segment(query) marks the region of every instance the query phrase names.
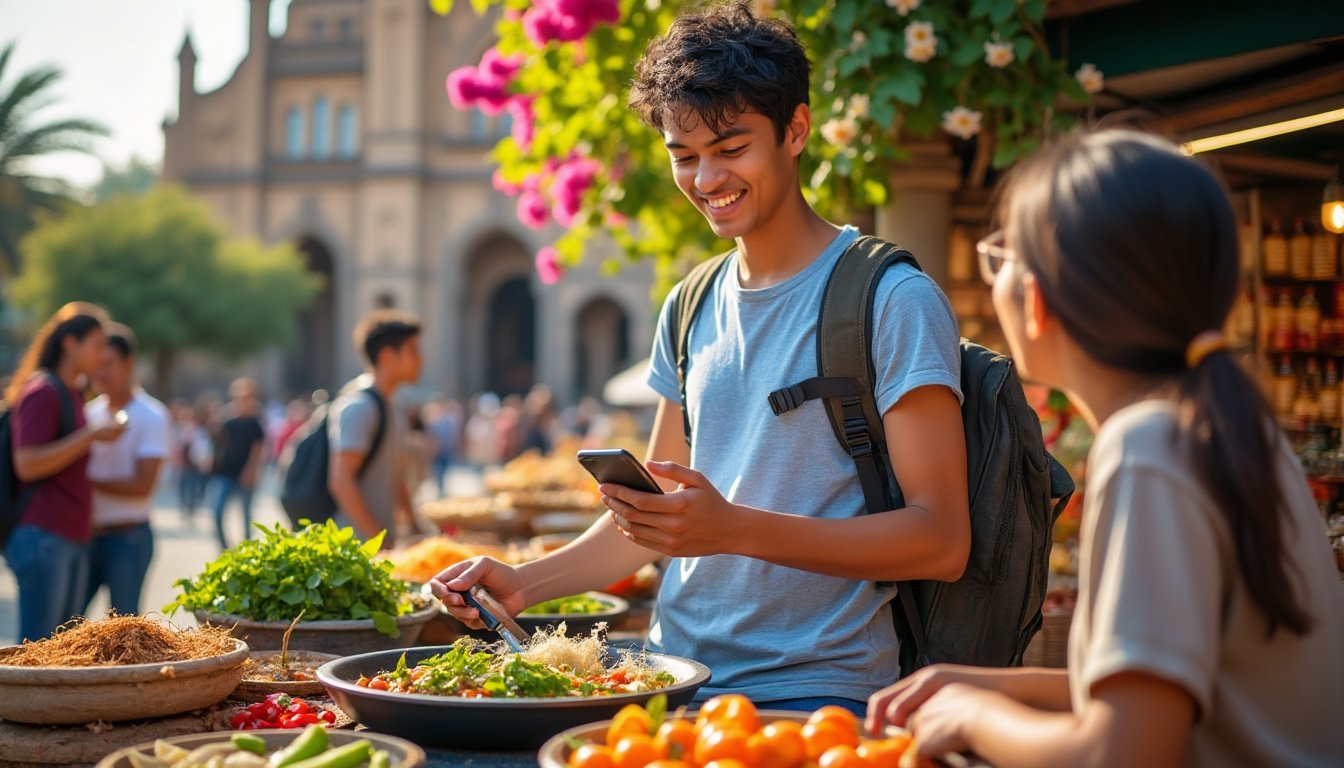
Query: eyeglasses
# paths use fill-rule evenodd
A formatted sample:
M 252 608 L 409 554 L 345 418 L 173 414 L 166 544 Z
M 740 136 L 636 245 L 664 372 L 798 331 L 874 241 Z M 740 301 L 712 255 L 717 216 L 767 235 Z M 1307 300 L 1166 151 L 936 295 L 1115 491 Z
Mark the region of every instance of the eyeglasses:
M 1018 261 L 1016 254 L 1004 245 L 1005 239 L 1003 230 L 997 230 L 977 242 L 976 247 L 981 277 L 988 285 L 993 285 L 998 274 L 1007 263 Z

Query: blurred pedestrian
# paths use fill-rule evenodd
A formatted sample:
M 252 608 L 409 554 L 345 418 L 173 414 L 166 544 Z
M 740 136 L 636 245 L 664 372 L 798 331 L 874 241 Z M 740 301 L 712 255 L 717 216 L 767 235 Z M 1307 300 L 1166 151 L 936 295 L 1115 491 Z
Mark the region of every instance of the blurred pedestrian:
M 169 418 L 165 406 L 138 386 L 134 373 L 138 342 L 132 330 L 117 322 L 107 326 L 107 345 L 103 363 L 93 382 L 101 394 L 84 407 L 88 423 L 124 422 L 126 429 L 116 441 L 96 443 L 90 449 L 88 476 L 92 482 L 93 526 L 90 553 L 90 568 L 83 606 L 85 612 L 100 587 L 107 585 L 111 609 L 120 615 L 137 615 L 140 611 L 140 595 L 155 547 L 150 520 L 158 472 L 168 451 Z
M 227 419 L 214 430 L 214 459 L 211 480 L 215 495 L 213 505 L 217 535 L 221 549 L 228 549 L 224 520 L 226 506 L 231 497 L 237 495 L 242 509 L 244 528 L 243 539 L 251 539 L 253 493 L 263 461 L 264 429 L 259 419 L 260 403 L 255 383 L 249 378 L 240 378 L 231 383 L 230 390 L 231 400 L 225 412 Z
M 88 424 L 83 412 L 83 391 L 89 377 L 96 373 L 104 355 L 106 314 L 101 308 L 83 301 L 66 304 L 40 329 L 26 351 L 4 397 L 11 412 L 13 461 L 20 484 L 21 515 L 5 546 L 5 558 L 19 585 L 19 639 L 39 640 L 81 611 L 88 570 L 88 546 L 92 527 L 91 486 L 87 473 L 89 448 L 95 443 L 118 439 L 125 427 L 115 422 Z
M 419 340 L 421 325 L 416 315 L 384 308 L 370 313 L 359 322 L 354 335 L 355 346 L 365 359 L 368 370 L 345 388 L 332 404 L 328 422 L 330 452 L 329 488 L 338 506 L 337 523 L 353 526 L 359 538 L 369 539 L 386 530 L 383 547 L 391 547 L 396 539 L 399 520 L 414 529 L 415 523 L 407 482 L 404 452 L 407 428 L 393 398 L 401 386 L 418 381 L 422 366 Z
M 447 476 L 457 458 L 459 448 L 463 440 L 463 417 L 461 407 L 457 401 L 436 396 L 424 406 L 423 415 L 426 429 L 434 441 L 434 450 L 431 462 L 431 471 L 439 497 L 445 497 Z
M 521 437 L 518 452 L 533 450 L 543 455 L 548 455 L 552 452 L 559 425 L 558 414 L 550 388 L 543 384 L 538 384 L 533 386 L 524 400 L 522 412 Z
M 179 508 L 184 519 L 190 521 L 203 500 L 209 470 L 213 462 L 213 447 L 211 437 L 206 425 L 208 420 L 207 410 L 203 406 L 187 404 L 178 411 L 174 453 L 178 470 L 177 481 Z

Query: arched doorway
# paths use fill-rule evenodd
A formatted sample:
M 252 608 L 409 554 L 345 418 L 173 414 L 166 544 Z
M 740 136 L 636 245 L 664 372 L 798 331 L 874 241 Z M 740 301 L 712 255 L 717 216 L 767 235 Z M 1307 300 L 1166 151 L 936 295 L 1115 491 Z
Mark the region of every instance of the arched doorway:
M 303 256 L 307 269 L 321 279 L 319 291 L 307 309 L 297 315 L 295 343 L 286 355 L 285 381 L 293 395 L 302 395 L 320 387 L 332 390 L 341 383 L 334 381 L 335 373 L 334 357 L 335 291 L 334 261 L 328 248 L 314 236 L 303 236 L 295 246 Z
M 528 277 L 515 277 L 507 280 L 496 289 L 490 298 L 487 331 L 487 388 L 499 395 L 527 393 L 535 381 L 536 370 L 536 308 Z
M 491 391 L 499 395 L 526 393 L 537 379 L 538 352 L 537 303 L 532 291 L 533 263 L 528 251 L 515 239 L 503 233 L 495 233 L 477 242 L 471 250 L 466 273 L 466 289 L 462 305 L 465 355 L 461 376 L 464 393 Z
M 625 312 L 615 301 L 601 296 L 590 301 L 577 314 L 575 362 L 575 391 L 582 396 L 600 397 L 604 384 L 630 362 L 629 320 Z

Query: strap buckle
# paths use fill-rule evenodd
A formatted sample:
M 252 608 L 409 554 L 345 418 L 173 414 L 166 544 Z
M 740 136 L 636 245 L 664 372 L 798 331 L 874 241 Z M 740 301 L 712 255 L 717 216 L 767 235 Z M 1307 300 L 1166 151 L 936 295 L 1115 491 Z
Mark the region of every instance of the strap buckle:
M 856 397 L 841 399 L 842 411 L 844 415 L 843 424 L 846 445 L 852 458 L 863 458 L 872 454 L 872 442 L 868 427 L 867 421 L 863 414 L 860 399 Z
M 772 412 L 777 416 L 797 408 L 803 404 L 807 399 L 801 384 L 796 384 L 770 393 L 768 399 Z

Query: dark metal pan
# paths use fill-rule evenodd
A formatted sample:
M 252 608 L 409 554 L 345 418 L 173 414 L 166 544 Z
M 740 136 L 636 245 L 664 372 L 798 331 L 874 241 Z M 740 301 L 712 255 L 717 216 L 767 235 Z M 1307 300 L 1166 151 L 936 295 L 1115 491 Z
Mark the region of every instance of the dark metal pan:
M 421 660 L 450 650 L 452 646 L 428 646 L 366 653 L 329 662 L 318 669 L 316 674 L 330 695 L 345 713 L 371 730 L 403 737 L 422 746 L 473 750 L 515 750 L 534 749 L 559 732 L 571 727 L 612 718 L 625 704 L 644 704 L 654 692 L 591 697 L 495 699 L 454 697 L 386 692 L 359 687 L 355 683 L 362 674 L 369 677 L 394 668 L 403 652 L 410 667 Z M 689 703 L 695 692 L 710 679 L 710 669 L 698 662 L 670 655 L 649 653 L 646 658 L 653 668 L 671 673 L 678 681 L 660 692 L 667 694 L 670 709 Z M 620 651 L 612 649 L 607 652 L 614 663 Z

